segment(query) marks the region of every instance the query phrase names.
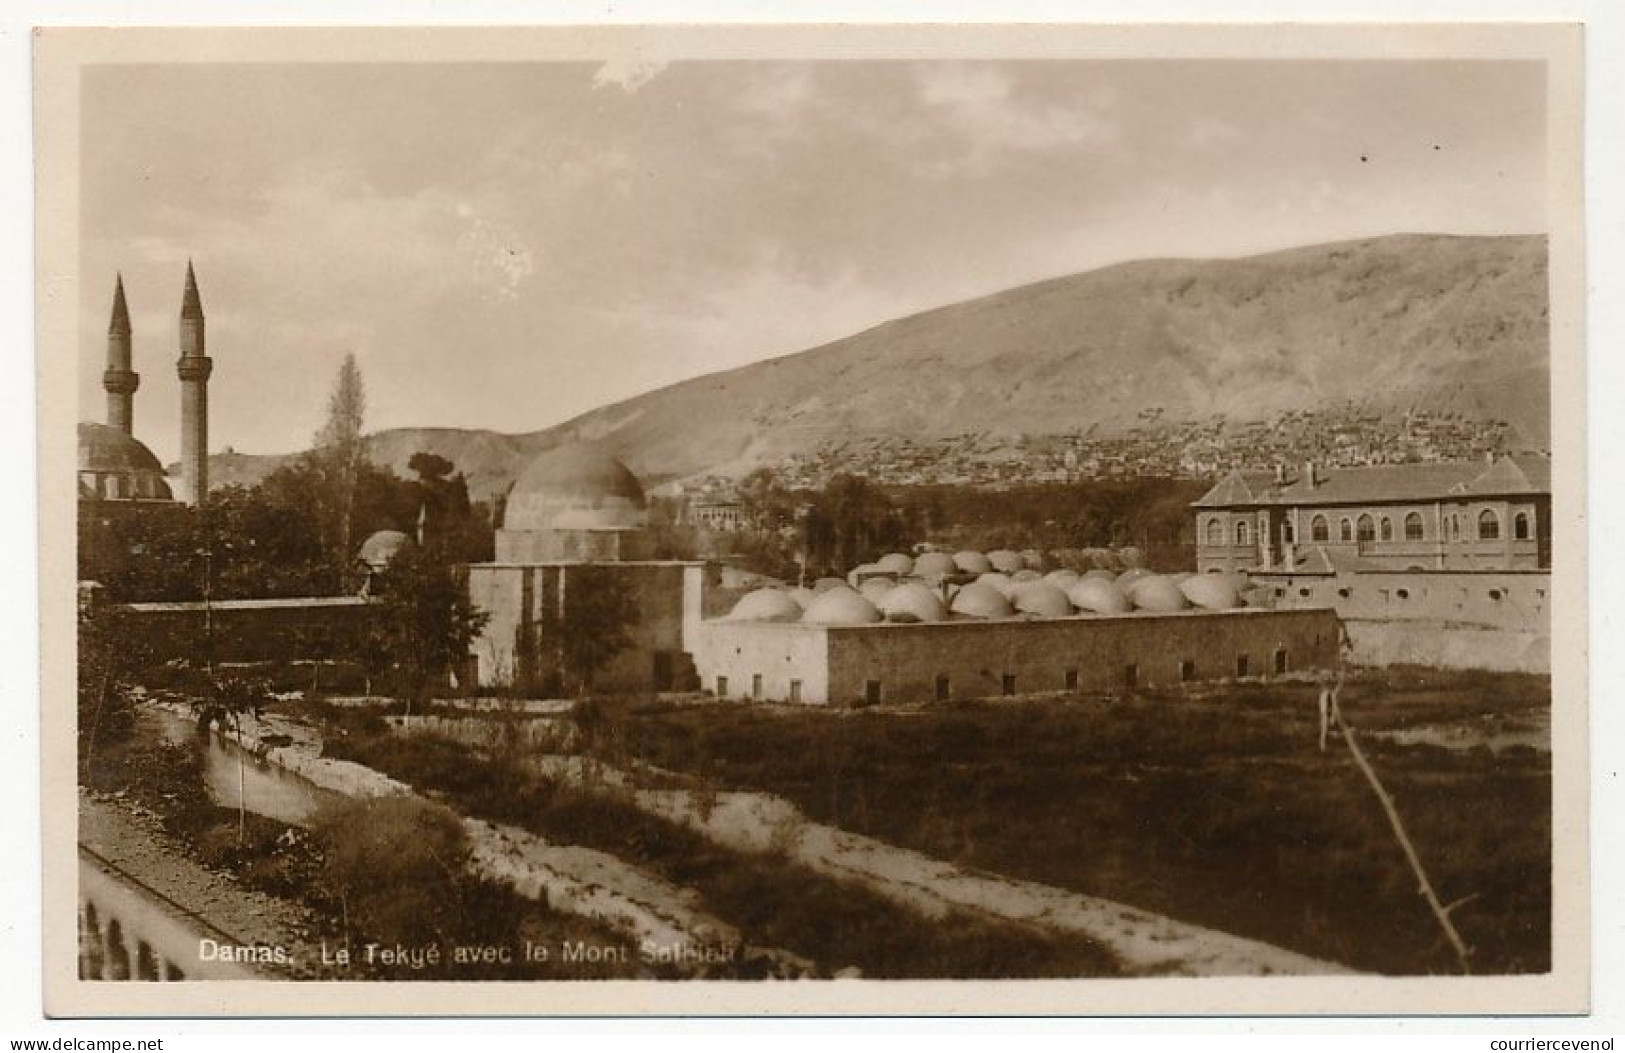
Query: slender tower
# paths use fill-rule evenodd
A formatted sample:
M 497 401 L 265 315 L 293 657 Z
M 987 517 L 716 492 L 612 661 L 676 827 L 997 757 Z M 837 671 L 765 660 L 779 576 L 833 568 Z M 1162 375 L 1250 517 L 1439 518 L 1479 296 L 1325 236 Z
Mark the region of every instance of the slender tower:
M 133 435 L 133 396 L 139 386 L 140 377 L 132 368 L 132 334 L 121 274 L 116 279 L 115 293 L 108 333 L 107 366 L 103 376 L 103 387 L 107 394 L 107 424 L 122 431 L 127 435 Z
M 179 330 L 180 357 L 176 365 L 182 388 L 181 459 L 181 500 L 200 507 L 205 501 L 208 491 L 207 455 L 208 419 L 207 386 L 212 370 L 212 360 L 206 356 L 205 321 L 192 264 L 189 259 Z

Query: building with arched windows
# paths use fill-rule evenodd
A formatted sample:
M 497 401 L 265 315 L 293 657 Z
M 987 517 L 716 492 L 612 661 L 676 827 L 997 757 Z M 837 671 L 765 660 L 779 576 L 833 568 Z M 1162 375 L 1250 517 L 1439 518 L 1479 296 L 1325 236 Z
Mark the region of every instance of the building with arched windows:
M 1515 455 L 1485 462 L 1416 464 L 1326 470 L 1308 464 L 1296 475 L 1235 472 L 1195 502 L 1198 570 L 1285 572 L 1323 563 L 1339 568 L 1396 571 L 1473 570 L 1543 570 L 1550 567 L 1550 458 L 1538 455 Z
M 1306 464 L 1299 473 L 1232 473 L 1195 503 L 1198 570 L 1206 572 L 1247 572 L 1259 587 L 1259 600 L 1279 608 L 1332 608 L 1341 619 L 1357 661 L 1373 664 L 1397 662 L 1542 671 L 1549 669 L 1549 620 L 1552 507 L 1549 457 L 1515 454 L 1487 462 L 1440 463 L 1325 470 Z

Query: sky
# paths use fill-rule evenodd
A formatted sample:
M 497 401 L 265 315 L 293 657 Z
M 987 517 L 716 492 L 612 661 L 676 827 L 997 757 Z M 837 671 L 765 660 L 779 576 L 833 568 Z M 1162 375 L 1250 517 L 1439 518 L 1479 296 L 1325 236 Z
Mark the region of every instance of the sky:
M 1148 257 L 1231 257 L 1305 244 L 1394 233 L 1521 234 L 1546 230 L 1543 67 L 1512 62 L 1031 61 L 757 62 L 108 66 L 87 68 L 81 90 L 80 400 L 83 419 L 103 419 L 100 381 L 115 274 L 123 273 L 135 336 L 136 434 L 167 462 L 178 453 L 177 320 L 187 259 L 194 260 L 209 327 L 211 448 L 275 454 L 308 446 L 344 355 L 355 354 L 367 386 L 367 429 L 437 425 L 527 432 L 689 377 L 813 347 L 896 317 L 1052 276 Z

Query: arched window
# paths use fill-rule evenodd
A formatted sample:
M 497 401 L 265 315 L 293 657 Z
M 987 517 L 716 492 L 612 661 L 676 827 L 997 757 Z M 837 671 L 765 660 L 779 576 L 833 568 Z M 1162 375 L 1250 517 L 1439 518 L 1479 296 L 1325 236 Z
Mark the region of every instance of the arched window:
M 1206 530 L 1206 544 L 1212 547 L 1222 546 L 1225 542 L 1225 533 L 1223 524 L 1218 518 L 1209 519 Z
M 1350 520 L 1346 516 L 1340 520 L 1340 541 L 1345 542 L 1352 542 L 1354 539 L 1353 526 Z
M 1313 541 L 1329 541 L 1329 532 L 1328 523 L 1324 516 L 1316 515 L 1313 519 L 1311 525 L 1311 537 Z
M 1518 540 L 1528 540 L 1530 536 L 1529 519 L 1527 513 L 1521 512 L 1516 514 L 1514 521 L 1514 538 Z
M 1478 539 L 1483 540 L 1494 540 L 1500 537 L 1499 518 L 1493 510 L 1486 509 L 1480 515 L 1478 521 Z
M 1381 519 L 1380 532 L 1380 537 L 1382 541 L 1392 541 L 1394 537 L 1394 531 L 1393 522 L 1390 517 L 1385 516 Z
M 1251 542 L 1251 533 L 1249 523 L 1245 520 L 1241 520 L 1236 523 L 1235 528 L 1235 541 L 1237 546 L 1248 546 Z
M 1419 541 L 1424 539 L 1424 528 L 1422 516 L 1418 513 L 1413 512 L 1406 515 L 1404 522 L 1404 536 L 1407 541 Z
M 1375 522 L 1370 515 L 1362 514 L 1357 521 L 1357 537 L 1360 542 L 1370 542 L 1376 540 L 1375 529 Z

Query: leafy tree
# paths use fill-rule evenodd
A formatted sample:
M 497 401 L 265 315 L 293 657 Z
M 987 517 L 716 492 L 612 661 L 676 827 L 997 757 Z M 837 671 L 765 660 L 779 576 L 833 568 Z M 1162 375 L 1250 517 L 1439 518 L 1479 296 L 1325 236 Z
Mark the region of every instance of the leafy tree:
M 129 631 L 127 616 L 117 609 L 92 600 L 81 604 L 78 617 L 77 658 L 77 734 L 83 778 L 89 780 L 98 747 L 107 743 L 127 739 L 134 729 L 134 705 L 129 693 L 135 674 L 147 662 L 147 652 L 137 635 Z
M 625 588 L 623 579 L 610 566 L 584 565 L 565 571 L 564 600 L 556 628 L 558 666 L 578 696 L 583 698 L 591 691 L 594 678 L 610 661 L 633 644 L 632 630 L 639 616 L 635 601 Z
M 490 616 L 471 602 L 464 580 L 439 546 L 431 544 L 406 548 L 397 554 L 379 583 L 380 609 L 375 613 L 379 632 L 374 642 L 397 674 L 396 691 L 407 704 L 425 697 L 432 683 L 460 663 Z

